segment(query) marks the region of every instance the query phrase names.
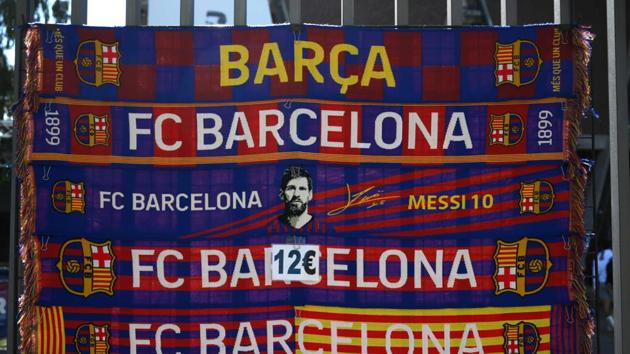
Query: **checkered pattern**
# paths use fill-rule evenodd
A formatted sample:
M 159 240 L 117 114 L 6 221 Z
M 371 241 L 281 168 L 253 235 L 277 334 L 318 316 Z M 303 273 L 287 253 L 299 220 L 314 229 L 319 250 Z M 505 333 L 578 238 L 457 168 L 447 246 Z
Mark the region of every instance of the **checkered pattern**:
M 497 274 L 497 282 L 499 290 L 510 289 L 517 289 L 517 282 L 516 267 L 499 267 Z
M 72 198 L 83 198 L 83 189 L 81 184 L 71 184 L 71 194 Z
M 93 261 L 93 266 L 96 268 L 111 268 L 112 257 L 109 250 L 109 246 L 103 246 L 91 245 L 91 250 Z
M 95 340 L 98 341 L 106 341 L 107 331 L 106 327 L 94 327 L 94 332 Z
M 110 101 L 180 102 L 239 102 L 287 97 L 337 100 L 417 103 L 424 102 L 484 101 L 535 98 L 554 96 L 569 97 L 573 95 L 571 86 L 573 71 L 571 57 L 573 50 L 571 41 L 564 41 L 560 48 L 562 64 L 562 90 L 556 93 L 542 78 L 551 76 L 554 26 L 459 29 L 392 29 L 328 27 L 305 25 L 301 32 L 293 32 L 290 26 L 247 28 L 96 28 L 72 26 L 58 26 L 64 37 L 63 89 L 54 86 L 58 68 L 53 43 L 42 42 L 45 57 L 43 95 Z M 103 60 L 119 66 L 121 72 L 119 86 L 109 82 L 97 88 L 79 80 L 73 62 L 80 42 L 96 39 L 104 43 L 119 43 L 118 47 L 103 47 Z M 510 80 L 510 63 L 501 63 L 496 51 L 497 45 L 508 45 L 517 40 L 531 41 L 539 50 L 542 61 L 540 77 L 532 83 L 518 87 L 497 84 L 496 80 Z M 247 66 L 250 80 L 239 86 L 220 86 L 220 45 L 239 45 L 248 48 Z M 324 59 L 316 68 L 325 80 L 318 82 L 306 67 L 301 68 L 305 78 L 299 82 L 294 81 L 295 61 L 293 44 L 295 40 L 316 42 L 323 49 Z M 392 88 L 382 79 L 372 79 L 368 86 L 360 86 L 371 46 L 384 46 L 396 83 Z M 269 59 L 268 68 L 282 67 L 287 73 L 288 81 L 280 80 L 279 76 L 265 77 L 258 85 L 254 81 L 261 54 L 270 51 L 263 44 L 277 42 L 283 61 L 279 63 Z M 330 52 L 334 46 L 342 43 L 357 47 L 358 54 L 341 53 L 339 57 L 339 76 L 346 77 L 357 75 L 358 83 L 349 87 L 345 94 L 340 92 L 340 85 L 331 77 Z M 303 58 L 314 58 L 313 49 L 303 49 Z M 375 70 L 384 70 L 384 63 L 378 57 Z M 40 26 L 39 30 L 46 33 L 57 28 Z M 233 69 L 232 77 L 238 73 Z

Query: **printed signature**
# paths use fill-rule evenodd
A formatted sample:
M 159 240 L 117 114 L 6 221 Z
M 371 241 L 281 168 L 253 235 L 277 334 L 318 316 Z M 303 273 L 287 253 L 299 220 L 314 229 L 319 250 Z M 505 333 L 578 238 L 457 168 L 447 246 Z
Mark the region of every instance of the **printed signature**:
M 352 193 L 349 184 L 346 184 L 347 190 L 347 199 L 345 204 L 338 208 L 331 210 L 327 213 L 328 216 L 332 216 L 340 214 L 346 211 L 348 208 L 363 205 L 367 205 L 366 209 L 370 209 L 376 206 L 383 205 L 386 200 L 401 198 L 397 195 L 393 195 L 387 196 L 378 191 L 374 193 L 369 193 L 377 186 L 371 186 L 361 191 L 356 193 Z

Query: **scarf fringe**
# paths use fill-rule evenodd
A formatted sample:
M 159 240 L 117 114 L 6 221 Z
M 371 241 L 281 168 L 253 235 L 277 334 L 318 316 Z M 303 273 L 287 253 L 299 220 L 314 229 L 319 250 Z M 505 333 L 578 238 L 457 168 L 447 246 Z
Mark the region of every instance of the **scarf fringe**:
M 31 27 L 26 31 L 25 42 L 26 52 L 25 59 L 27 68 L 23 90 L 24 94 L 17 106 L 15 111 L 18 146 L 16 154 L 16 172 L 20 182 L 20 226 L 19 235 L 21 259 L 24 267 L 24 276 L 23 291 L 19 300 L 19 316 L 18 323 L 21 340 L 19 351 L 23 353 L 35 353 L 37 349 L 37 334 L 36 330 L 38 321 L 36 304 L 39 294 L 39 278 L 40 274 L 39 257 L 39 243 L 34 235 L 36 202 L 35 193 L 35 183 L 33 169 L 30 165 L 33 136 L 33 114 L 37 106 L 37 96 L 42 80 L 42 51 L 40 31 L 37 27 Z
M 570 267 L 572 274 L 572 290 L 575 300 L 579 326 L 578 347 L 578 353 L 588 354 L 592 353 L 592 339 L 595 325 L 586 294 L 584 271 L 585 235 L 584 216 L 585 194 L 588 172 L 577 153 L 577 147 L 578 139 L 581 133 L 581 125 L 587 109 L 591 103 L 591 90 L 589 78 L 589 65 L 591 54 L 591 44 L 594 36 L 587 27 L 578 26 L 571 29 L 571 35 L 574 47 L 574 58 L 575 66 L 574 79 L 574 90 L 576 97 L 569 101 L 567 114 L 568 134 L 566 144 L 567 152 L 567 172 L 565 177 L 571 182 L 571 189 L 570 232 L 569 245 L 571 254 Z

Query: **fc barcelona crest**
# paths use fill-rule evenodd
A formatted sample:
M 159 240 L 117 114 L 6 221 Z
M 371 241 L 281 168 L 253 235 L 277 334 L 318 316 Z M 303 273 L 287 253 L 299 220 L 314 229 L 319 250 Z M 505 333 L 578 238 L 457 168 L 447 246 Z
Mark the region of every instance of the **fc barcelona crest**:
M 532 83 L 538 76 L 542 62 L 538 49 L 533 42 L 525 40 L 518 40 L 509 44 L 503 44 L 497 43 L 495 55 L 496 65 L 495 71 L 496 85 L 509 84 L 518 87 Z
M 99 326 L 91 323 L 81 325 L 77 328 L 74 341 L 76 349 L 78 354 L 108 354 L 110 347 L 109 341 L 110 337 L 108 325 Z
M 497 247 L 494 255 L 494 259 L 496 267 L 493 277 L 495 284 L 495 294 L 499 295 L 506 292 L 511 292 L 516 293 L 522 296 L 530 295 L 541 291 L 547 283 L 550 270 L 552 266 L 547 245 L 540 239 L 525 237 L 516 242 L 510 243 L 502 241 L 497 241 Z
M 107 84 L 111 84 L 116 86 L 120 85 L 119 81 L 121 73 L 119 65 L 120 55 L 118 42 L 110 43 L 105 43 L 98 40 L 83 41 L 78 47 L 76 57 L 74 61 L 76 71 L 79 78 L 83 83 L 97 87 Z
M 504 354 L 536 354 L 541 340 L 537 327 L 531 323 L 522 321 L 515 324 L 511 324 L 507 323 L 503 324 L 504 330 Z
M 555 196 L 552 183 L 543 180 L 538 180 L 531 182 L 521 183 L 519 208 L 521 214 L 527 213 L 536 214 L 542 214 L 551 210 L 553 206 Z
M 85 188 L 83 182 L 74 182 L 65 180 L 63 181 L 59 181 L 54 184 L 52 190 L 52 200 L 53 208 L 57 211 L 65 214 L 69 214 L 74 212 L 85 213 Z
M 77 141 L 82 145 L 90 147 L 93 147 L 97 145 L 102 145 L 107 146 L 109 143 L 109 134 L 110 129 L 107 115 L 98 116 L 88 113 L 79 116 L 75 121 L 74 134 Z
M 523 136 L 523 131 L 524 127 L 522 118 L 517 114 L 511 113 L 507 113 L 502 115 L 491 115 L 490 122 L 490 145 L 501 145 L 508 146 L 518 144 L 521 140 Z
M 116 258 L 112 251 L 111 242 L 97 243 L 91 242 L 84 238 L 68 240 L 61 248 L 59 256 L 59 260 L 56 266 L 60 273 L 60 280 L 66 290 L 75 295 L 86 297 L 86 298 L 95 293 L 104 293 L 109 295 L 113 295 L 113 289 L 116 278 L 114 271 L 114 263 Z

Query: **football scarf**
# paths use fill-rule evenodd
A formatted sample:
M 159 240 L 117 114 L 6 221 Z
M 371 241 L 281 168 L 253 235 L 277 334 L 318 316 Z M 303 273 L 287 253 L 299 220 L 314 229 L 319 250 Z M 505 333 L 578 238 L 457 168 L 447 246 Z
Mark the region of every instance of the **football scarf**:
M 20 192 L 20 240 L 25 282 L 20 305 L 21 351 L 27 353 L 86 353 L 95 354 L 172 352 L 389 353 L 429 352 L 504 353 L 590 353 L 591 318 L 585 295 L 582 262 L 584 243 L 583 208 L 586 170 L 576 152 L 580 121 L 591 97 L 587 74 L 592 35 L 582 27 L 558 26 L 427 28 L 319 26 L 108 28 L 32 24 L 26 35 L 26 75 L 23 95 L 16 109 Z

